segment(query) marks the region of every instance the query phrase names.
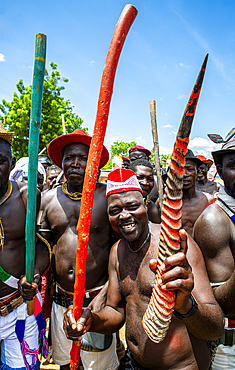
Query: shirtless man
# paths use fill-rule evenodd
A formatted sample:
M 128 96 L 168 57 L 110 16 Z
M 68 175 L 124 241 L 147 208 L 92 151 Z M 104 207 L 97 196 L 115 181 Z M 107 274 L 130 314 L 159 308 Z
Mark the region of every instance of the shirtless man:
M 61 369 L 69 369 L 71 342 L 66 338 L 62 326 L 63 313 L 71 303 L 73 298 L 74 282 L 75 254 L 77 243 L 77 233 L 76 228 L 80 210 L 82 191 L 91 137 L 82 130 L 78 129 L 72 133 L 60 136 L 52 141 L 48 147 L 48 152 L 51 159 L 57 166 L 63 169 L 66 180 L 63 185 L 49 191 L 43 195 L 42 204 L 42 211 L 41 232 L 50 242 L 53 247 L 52 266 L 56 284 L 51 316 L 53 357 L 55 362 L 60 365 Z M 107 203 L 105 195 L 106 185 L 97 182 L 95 192 L 88 250 L 86 280 L 86 297 L 83 305 L 87 306 L 95 295 L 99 292 L 108 279 L 108 262 L 110 249 L 113 243 L 112 232 L 108 219 L 107 210 Z M 101 370 L 110 369 L 116 369 L 118 362 L 113 336 L 102 336 L 97 334 L 92 341 L 85 337 L 82 346 L 82 360 L 84 368 L 87 369 L 93 361 L 93 369 Z M 108 151 L 104 146 L 101 158 L 100 169 L 108 162 Z M 93 341 L 95 345 L 91 346 Z
M 56 166 L 54 165 L 50 166 L 46 169 L 46 184 L 47 190 L 51 190 L 55 184 L 58 176 L 61 172 L 62 170 Z M 60 180 L 60 185 L 61 183 L 61 178 Z M 62 179 L 63 181 L 63 177 L 62 175 Z
M 184 177 L 183 182 L 183 196 L 182 219 L 182 227 L 192 236 L 194 224 L 199 216 L 209 203 L 209 202 L 215 198 L 208 194 L 206 195 L 200 191 L 196 190 L 195 186 L 197 177 L 197 172 L 198 166 L 203 163 L 197 158 L 196 158 L 191 150 L 188 150 L 186 157 L 186 161 Z
M 206 157 L 199 155 L 195 157 L 199 159 L 203 162 L 198 168 L 198 170 L 196 184 L 196 190 L 197 190 L 208 193 L 214 196 L 214 194 L 218 192 L 219 190 L 219 184 L 216 182 L 208 180 L 207 176 L 209 170 L 213 163 L 214 162 L 210 159 L 206 159 Z
M 129 150 L 130 163 L 133 163 L 135 160 L 140 159 L 144 159 L 148 161 L 151 154 L 151 151 L 139 145 L 132 146 Z M 157 201 L 158 197 L 157 176 L 154 176 L 154 186 L 149 195 L 149 197 L 154 203 Z
M 30 316 L 27 315 L 27 305 L 22 302 L 25 300 L 32 300 L 36 293 L 42 273 L 45 271 L 49 264 L 49 254 L 47 248 L 38 241 L 36 245 L 34 277 L 32 284 L 27 283 L 25 277 L 25 230 L 26 210 L 25 206 L 26 198 L 26 184 L 19 182 L 9 181 L 9 174 L 15 163 L 15 157 L 12 157 L 11 151 L 12 133 L 6 133 L 1 123 L 0 126 L 0 242 L 1 246 L 0 251 L 0 328 L 1 354 L 0 367 L 6 369 L 26 369 L 26 360 L 31 368 L 32 358 L 28 353 L 26 348 L 26 357 L 24 358 L 21 346 L 20 339 L 27 343 L 30 349 L 38 353 L 38 327 L 34 315 Z M 18 332 L 16 327 L 19 317 L 25 325 L 25 329 L 22 332 L 22 338 L 17 336 Z M 39 360 L 33 369 L 39 369 Z M 40 203 L 40 192 L 38 192 L 38 207 Z M 40 300 L 40 294 L 36 299 Z
M 235 307 L 234 303 L 235 299 L 235 227 L 234 223 L 235 217 L 234 215 L 235 211 L 235 135 L 233 135 L 228 142 L 223 144 L 221 150 L 214 151 L 212 154 L 219 174 L 224 182 L 224 186 L 221 185 L 219 190 L 218 199 L 208 207 L 204 211 L 195 223 L 194 232 L 194 237 L 203 252 L 210 280 L 212 283 L 215 296 L 223 311 L 226 317 L 235 321 Z M 233 331 L 225 329 L 225 337 L 222 342 L 217 351 L 219 356 L 225 356 L 225 360 L 221 359 L 220 363 L 226 365 L 226 369 L 235 369 L 235 355 L 234 357 L 235 346 L 229 349 L 228 346 L 233 346 Z M 226 319 L 225 328 L 232 328 L 235 324 Z M 219 366 L 217 363 L 217 358 L 215 358 L 216 368 L 220 369 L 224 369 L 223 365 Z
M 192 238 L 188 236 L 188 251 L 187 248 L 185 231 L 181 230 L 181 252 L 165 260 L 165 272 L 162 276 L 162 288 L 175 291 L 176 295 L 175 309 L 177 312 L 173 317 L 166 338 L 158 345 L 149 339 L 142 326 L 142 319 L 149 302 L 154 282 L 159 240 L 160 225 L 152 224 L 150 232 L 146 208 L 138 182 L 133 180 L 133 172 L 129 174 L 123 172 L 130 170 L 119 169 L 110 173 L 107 184 L 108 210 L 110 223 L 114 229 L 121 233 L 123 238 L 114 244 L 110 253 L 109 268 L 109 283 L 106 307 L 98 313 L 86 309 L 77 324 L 70 308 L 67 312 L 64 321 L 64 327 L 68 336 L 73 340 L 88 330 L 108 333 L 118 330 L 126 319 L 126 336 L 128 351 L 119 368 L 123 370 L 130 369 L 160 370 L 164 369 L 185 370 L 208 370 L 210 363 L 210 354 L 206 340 L 214 340 L 221 335 L 223 328 L 223 318 L 221 310 L 215 300 L 208 278 L 203 258 L 200 250 Z M 193 305 L 192 293 L 196 300 L 198 305 Z M 175 315 L 181 313 L 181 319 L 177 318 Z M 109 188 L 109 181 L 112 181 L 112 188 Z M 128 187 L 128 177 L 132 179 Z
M 152 164 L 148 161 L 144 159 L 138 159 L 131 163 L 130 169 L 134 171 L 141 187 L 143 192 L 143 195 L 147 209 L 149 221 L 160 224 L 161 220 L 159 212 L 159 208 L 153 201 L 149 199 L 149 194 L 153 188 L 154 186 L 154 175 L 153 168 Z

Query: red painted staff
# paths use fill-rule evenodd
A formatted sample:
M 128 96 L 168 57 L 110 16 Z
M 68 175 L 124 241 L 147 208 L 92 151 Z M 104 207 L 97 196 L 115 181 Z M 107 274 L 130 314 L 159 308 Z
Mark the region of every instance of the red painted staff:
M 208 53 L 204 60 L 196 82 L 191 94 L 182 119 L 174 146 L 170 167 L 168 171 L 166 184 L 165 197 L 163 203 L 161 222 L 160 238 L 158 254 L 157 270 L 153 290 L 149 304 L 143 318 L 143 325 L 144 329 L 151 340 L 157 343 L 162 341 L 165 337 L 170 324 L 175 301 L 175 292 L 165 291 L 158 285 L 158 281 L 161 277 L 162 273 L 161 265 L 167 257 L 172 255 L 178 252 L 180 248 L 180 240 L 179 231 L 182 226 L 181 221 L 181 215 L 183 188 L 183 182 L 184 168 L 186 161 L 185 157 L 187 150 L 191 128 L 205 72 L 208 57 Z
M 80 212 L 79 220 L 77 226 L 77 232 L 78 236 L 76 261 L 75 280 L 73 306 L 73 310 L 76 321 L 81 316 L 83 300 L 85 293 L 85 280 L 86 268 L 87 250 L 89 237 L 93 200 L 98 169 L 102 152 L 109 111 L 110 104 L 113 88 L 114 79 L 118 62 L 123 45 L 128 32 L 137 14 L 136 8 L 131 5 L 126 5 L 116 25 L 106 59 L 102 77 L 95 125 L 89 152 L 83 188 Z M 71 353 L 70 368 L 74 370 L 79 368 L 80 340 L 73 343 Z

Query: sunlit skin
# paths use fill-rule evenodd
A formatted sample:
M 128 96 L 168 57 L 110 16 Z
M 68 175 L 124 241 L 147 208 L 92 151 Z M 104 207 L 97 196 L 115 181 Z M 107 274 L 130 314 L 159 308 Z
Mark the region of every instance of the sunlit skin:
M 112 247 L 109 263 L 109 282 L 106 306 L 98 314 L 86 309 L 77 324 L 74 318 L 71 306 L 65 314 L 64 327 L 69 339 L 76 339 L 83 333 L 89 330 L 104 333 L 110 333 L 118 330 L 126 321 L 126 340 L 132 355 L 139 364 L 149 370 L 171 369 L 178 370 L 208 370 L 210 359 L 208 347 L 204 339 L 208 336 L 220 336 L 223 330 L 222 314 L 219 307 L 216 303 L 208 280 L 202 256 L 196 245 L 189 236 L 187 256 L 186 234 L 182 229 L 181 234 L 181 252 L 164 260 L 165 268 L 161 284 L 163 289 L 176 290 L 176 303 L 175 308 L 182 313 L 186 313 L 193 307 L 189 296 L 191 289 L 198 302 L 199 310 L 189 319 L 179 320 L 173 317 L 165 340 L 157 345 L 147 337 L 142 325 L 142 320 L 144 313 L 147 308 L 152 291 L 157 263 L 156 257 L 158 252 L 160 225 L 152 224 L 150 235 L 148 237 L 148 226 L 146 209 L 140 191 L 131 191 L 117 194 L 113 194 L 108 197 L 108 211 L 110 222 L 113 228 L 123 235 L 123 238 Z
M 182 219 L 182 227 L 192 236 L 193 231 L 193 227 L 197 219 L 209 203 L 208 197 L 200 191 L 196 190 L 195 186 L 197 175 L 197 166 L 195 162 L 191 160 L 187 159 L 185 167 L 183 182 L 183 196 Z M 212 200 L 214 198 L 211 196 Z
M 226 213 L 221 208 L 218 204 L 213 203 L 204 211 L 195 224 L 194 233 L 194 237 L 203 252 L 210 280 L 214 283 L 225 282 L 225 283 L 213 289 L 216 298 L 227 317 L 235 319 L 235 308 L 234 304 L 235 298 L 235 232 L 234 223 Z M 217 165 L 217 170 L 220 176 L 224 180 L 225 192 L 233 198 L 235 203 L 235 151 L 231 151 L 231 154 L 224 154 L 222 158 L 222 163 Z
M 52 189 L 56 182 L 56 180 L 58 176 L 61 172 L 61 170 L 59 169 L 52 169 L 47 172 L 46 183 L 47 187 L 49 190 Z
M 0 207 L 0 216 L 4 231 L 4 244 L 2 248 L 0 248 L 0 265 L 6 272 L 18 278 L 25 274 L 25 230 L 26 210 L 24 202 L 27 196 L 27 189 L 25 184 L 12 181 L 12 192 L 10 196 Z M 31 300 L 36 293 L 36 289 L 40 281 L 41 275 L 48 266 L 49 262 L 49 258 L 47 248 L 38 241 L 36 247 L 35 269 L 34 271 L 36 275 L 32 285 L 22 280 L 20 286 L 20 291 L 25 300 Z M 5 190 L 5 194 L 7 190 L 7 185 L 10 171 L 15 166 L 15 158 L 11 156 L 10 145 L 0 138 L 0 188 Z M 8 295 L 14 292 L 16 290 L 8 286 L 0 281 L 0 298 Z M 37 193 L 37 209 L 39 208 L 40 200 L 40 192 Z

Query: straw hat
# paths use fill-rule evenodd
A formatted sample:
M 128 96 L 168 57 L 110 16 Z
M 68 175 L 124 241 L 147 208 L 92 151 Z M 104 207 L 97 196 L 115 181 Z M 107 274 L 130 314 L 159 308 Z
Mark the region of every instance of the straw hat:
M 216 143 L 222 143 L 222 145 L 221 149 L 213 152 L 212 153 L 213 158 L 216 165 L 221 164 L 222 164 L 222 159 L 224 154 L 228 154 L 233 153 L 235 152 L 235 128 L 234 128 L 230 130 L 230 131 L 226 136 L 224 140 L 223 139 L 220 135 L 209 135 L 211 136 L 208 135 L 211 140 Z M 217 140 L 217 136 L 219 137 L 219 140 Z
M 14 133 L 15 132 L 6 132 L 6 131 L 1 121 L 0 122 L 0 139 L 2 139 L 6 141 L 10 144 L 11 147 L 12 145 L 12 140 Z

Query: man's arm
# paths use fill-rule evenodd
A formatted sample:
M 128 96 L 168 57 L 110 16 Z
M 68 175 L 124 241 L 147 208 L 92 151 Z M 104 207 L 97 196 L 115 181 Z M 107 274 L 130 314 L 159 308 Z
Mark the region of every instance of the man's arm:
M 64 319 L 64 329 L 69 339 L 75 340 L 83 334 L 88 331 L 92 331 L 101 333 L 105 334 L 109 334 L 115 332 L 119 330 L 123 324 L 125 319 L 125 303 L 124 299 L 119 291 L 119 287 L 117 271 L 117 249 L 120 242 L 119 240 L 112 248 L 110 253 L 109 266 L 109 281 L 108 288 L 106 305 L 100 312 L 96 313 L 90 310 L 89 308 L 84 310 L 83 314 L 80 318 L 76 324 L 76 322 L 72 312 L 72 306 L 65 312 Z
M 225 283 L 213 289 L 215 297 L 226 316 L 233 318 L 235 317 L 235 283 L 234 258 L 230 247 L 234 237 L 232 234 L 231 225 L 232 222 L 226 214 L 222 211 L 218 205 L 213 204 L 204 212 L 197 221 L 194 228 L 194 238 L 203 252 L 210 280 L 213 283 Z

